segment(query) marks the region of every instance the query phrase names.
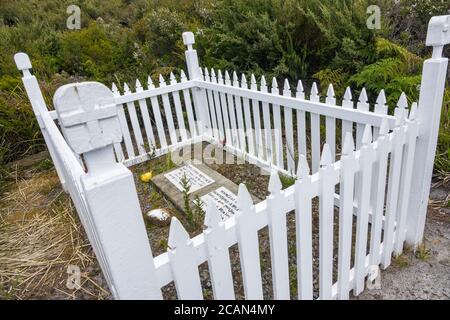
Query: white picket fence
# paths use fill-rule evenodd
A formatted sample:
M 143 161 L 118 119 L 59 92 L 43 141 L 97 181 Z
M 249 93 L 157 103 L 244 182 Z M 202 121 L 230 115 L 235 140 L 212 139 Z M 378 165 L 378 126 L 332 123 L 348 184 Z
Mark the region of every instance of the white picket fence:
M 424 63 L 419 102 L 408 107 L 407 97 L 402 94 L 393 115 L 389 115 L 383 90 L 372 108 L 364 89 L 354 100 L 348 87 L 341 104 L 337 104 L 332 84 L 328 88 L 325 101 L 321 101 L 317 85 L 313 84 L 307 98 L 300 80 L 294 94 L 285 80 L 281 93 L 275 78 L 269 89 L 263 76 L 257 84 L 255 76 L 238 78 L 236 74 L 200 68 L 192 33 L 183 33 L 189 79 L 181 70 L 178 81 L 172 73 L 168 85 L 161 75 L 157 88 L 149 76 L 146 90 L 137 79 L 134 92 L 125 83 L 122 92 L 113 84 L 112 91 L 100 83 L 90 82 L 66 85 L 58 89 L 54 97 L 54 112 L 47 108 L 36 79 L 30 72 L 31 64 L 27 54 L 19 53 L 14 57 L 19 70 L 23 71 L 23 82 L 63 187 L 71 195 L 114 298 L 162 299 L 161 288 L 174 281 L 178 299 L 203 299 L 203 294 L 198 265 L 207 262 L 215 299 L 235 299 L 235 291 L 229 248 L 237 243 L 245 299 L 263 299 L 258 231 L 268 226 L 269 230 L 273 299 L 287 299 L 291 297 L 287 233 L 288 214 L 295 213 L 297 289 L 299 299 L 348 299 L 351 291 L 357 296 L 364 290 L 366 278 L 371 278 L 378 265 L 388 268 L 393 255 L 401 254 L 405 243 L 416 247 L 422 240 L 448 61 L 442 57 L 442 47 L 450 42 L 450 16 L 439 16 L 430 21 L 426 45 L 433 46 L 433 56 Z M 207 141 L 272 172 L 268 188 L 270 197 L 254 205 L 245 185 L 239 185 L 238 215 L 222 222 L 214 203 L 208 203 L 205 218 L 206 230 L 191 239 L 177 218 L 172 219 L 167 252 L 153 258 L 132 174 L 126 167 L 200 141 Z M 313 252 L 313 199 L 319 202 L 319 252 L 316 258 Z M 296 177 L 295 185 L 282 190 L 278 172 Z M 313 270 L 313 258 L 319 259 L 318 271 Z M 319 288 L 312 286 L 317 275 Z

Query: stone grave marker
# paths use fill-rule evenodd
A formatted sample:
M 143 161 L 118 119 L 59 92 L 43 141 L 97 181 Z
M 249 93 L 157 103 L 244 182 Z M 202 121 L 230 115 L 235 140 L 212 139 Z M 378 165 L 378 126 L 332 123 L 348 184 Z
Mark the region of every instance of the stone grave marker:
M 237 200 L 238 186 L 231 181 L 202 163 L 196 163 L 188 162 L 172 170 L 154 177 L 152 181 L 180 211 L 184 212 L 183 188 L 181 182 L 183 175 L 185 175 L 190 185 L 189 197 L 192 205 L 194 206 L 194 200 L 198 197 L 202 202 L 202 207 L 205 211 L 207 202 L 210 197 L 215 202 L 223 221 L 234 215 L 238 211 L 237 206 Z M 259 198 L 253 197 L 254 204 L 260 202 Z

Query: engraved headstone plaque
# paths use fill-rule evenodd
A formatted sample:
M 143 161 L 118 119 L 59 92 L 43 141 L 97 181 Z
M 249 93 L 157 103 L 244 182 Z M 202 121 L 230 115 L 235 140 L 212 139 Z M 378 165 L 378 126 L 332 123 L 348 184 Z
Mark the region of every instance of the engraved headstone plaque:
M 201 189 L 215 182 L 216 181 L 192 165 L 188 164 L 163 175 L 180 191 L 184 191 L 181 180 L 185 174 L 190 186 L 189 194 Z
M 235 194 L 225 187 L 220 187 L 215 190 L 208 193 L 200 197 L 200 199 L 202 202 L 203 209 L 206 210 L 206 205 L 210 198 L 215 203 L 218 210 L 220 212 L 222 221 L 227 219 L 234 215 L 238 212 L 237 201 L 237 195 Z

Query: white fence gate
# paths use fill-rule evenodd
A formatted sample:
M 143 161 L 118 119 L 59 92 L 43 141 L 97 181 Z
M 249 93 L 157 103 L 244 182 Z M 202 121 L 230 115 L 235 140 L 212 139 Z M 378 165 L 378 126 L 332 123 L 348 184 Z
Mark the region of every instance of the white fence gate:
M 298 299 L 314 299 L 312 201 L 319 198 L 319 248 L 318 293 L 320 299 L 348 299 L 351 290 L 355 296 L 364 290 L 366 278 L 376 266 L 389 267 L 392 255 L 401 254 L 405 243 L 416 247 L 422 240 L 448 62 L 442 55 L 443 46 L 450 43 L 450 15 L 431 18 L 426 44 L 433 47 L 433 56 L 424 62 L 419 102 L 408 107 L 406 95 L 401 96 L 394 114 L 389 115 L 383 90 L 372 109 L 364 89 L 356 100 L 348 87 L 339 107 L 331 84 L 323 103 L 315 83 L 307 98 L 300 80 L 294 94 L 285 80 L 281 95 L 275 78 L 269 90 L 264 76 L 258 85 L 254 76 L 249 81 L 244 77 L 200 68 L 192 33 L 183 33 L 189 79 L 181 72 L 179 82 L 172 73 L 168 85 L 161 75 L 157 88 L 149 77 L 146 90 L 137 79 L 134 93 L 126 83 L 122 95 L 114 84 L 111 91 L 100 83 L 89 82 L 66 85 L 58 89 L 54 97 L 55 112 L 47 108 L 36 79 L 30 72 L 31 64 L 27 54 L 17 53 L 15 58 L 18 69 L 23 72 L 23 81 L 63 187 L 71 196 L 114 298 L 162 299 L 161 288 L 174 281 L 179 299 L 203 299 L 198 266 L 207 261 L 215 299 L 235 299 L 229 248 L 238 243 L 244 290 L 246 299 L 263 299 L 258 232 L 268 225 L 274 299 L 290 299 L 290 278 L 287 239 L 287 214 L 295 212 Z M 185 145 L 208 141 L 271 171 L 268 199 L 254 205 L 245 185 L 239 185 L 238 203 L 239 213 L 223 223 L 214 204 L 209 203 L 205 215 L 206 231 L 191 239 L 177 218 L 172 219 L 167 252 L 156 257 L 152 255 L 132 175 L 126 167 L 149 159 L 149 154 L 161 155 Z M 283 190 L 276 171 L 296 177 L 295 184 Z M 333 265 L 334 237 L 337 229 L 337 265 Z M 356 230 L 354 246 L 352 240 L 354 226 Z

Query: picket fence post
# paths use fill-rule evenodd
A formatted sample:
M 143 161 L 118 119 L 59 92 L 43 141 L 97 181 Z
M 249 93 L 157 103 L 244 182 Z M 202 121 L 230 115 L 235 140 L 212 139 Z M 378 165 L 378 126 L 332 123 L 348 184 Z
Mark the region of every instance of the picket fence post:
M 199 88 L 193 88 L 192 91 L 195 113 L 196 113 L 197 129 L 200 136 L 206 131 L 213 130 L 209 121 L 206 93 L 205 89 Z M 191 32 L 185 32 L 182 34 L 183 42 L 187 47 L 187 50 L 185 51 L 186 63 L 188 71 L 189 80 L 203 80 L 199 63 L 197 52 L 192 46 L 195 42 L 194 34 Z
M 22 71 L 23 73 L 22 81 L 28 96 L 34 113 L 42 133 L 50 155 L 54 164 L 56 171 L 64 191 L 67 192 L 66 182 L 66 178 L 61 168 L 62 166 L 58 157 L 57 156 L 50 138 L 47 135 L 43 127 L 44 126 L 42 122 L 40 117 L 39 104 L 44 107 L 46 104 L 41 91 L 37 80 L 35 76 L 31 74 L 30 69 L 32 69 L 32 65 L 28 55 L 20 52 L 14 55 L 14 59 L 18 70 Z
M 161 292 L 156 278 L 152 252 L 149 244 L 132 173 L 122 164 L 116 162 L 112 145 L 122 140 L 122 134 L 112 91 L 102 84 L 94 82 L 85 82 L 61 86 L 54 95 L 54 103 L 62 131 L 68 144 L 75 153 L 83 156 L 87 170 L 87 174 L 81 177 L 82 191 L 93 221 L 96 234 L 100 244 L 110 271 L 112 282 L 110 289 L 115 299 L 162 299 Z
M 438 16 L 431 18 L 428 28 L 426 45 L 434 47 L 432 57 L 424 62 L 423 68 L 417 119 L 420 125 L 415 154 L 413 174 L 411 185 L 411 192 L 409 198 L 408 213 L 409 213 L 406 238 L 407 243 L 415 247 L 422 241 L 424 229 L 433 168 L 439 129 L 441 111 L 447 71 L 448 62 L 447 58 L 442 57 L 443 47 L 450 42 L 450 15 L 445 16 Z

